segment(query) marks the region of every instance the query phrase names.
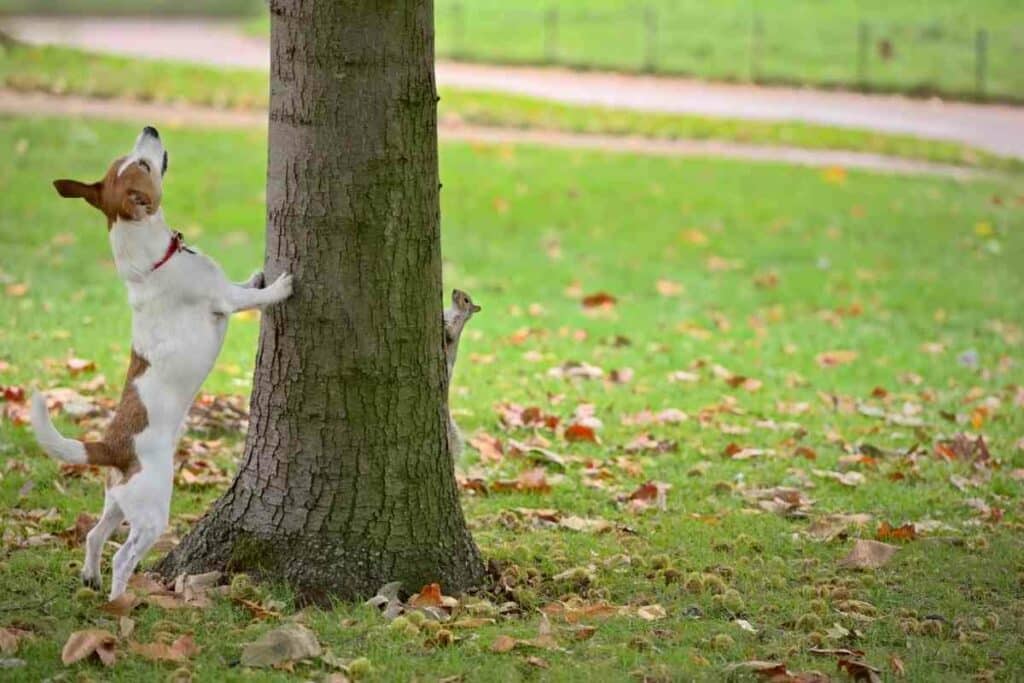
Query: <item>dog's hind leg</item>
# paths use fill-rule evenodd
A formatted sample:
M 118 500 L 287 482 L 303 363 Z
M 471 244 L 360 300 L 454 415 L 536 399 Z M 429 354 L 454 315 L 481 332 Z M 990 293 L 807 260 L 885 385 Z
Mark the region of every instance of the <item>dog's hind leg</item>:
M 121 595 L 126 589 L 129 580 L 141 560 L 158 539 L 166 527 L 166 522 L 158 523 L 151 519 L 131 520 L 132 526 L 127 541 L 117 552 L 113 559 L 113 576 L 110 597 L 111 602 Z
M 105 544 L 112 534 L 120 525 L 124 518 L 124 515 L 118 504 L 108 495 L 105 499 L 102 516 L 86 536 L 86 553 L 81 577 L 83 584 L 97 590 L 101 589 L 102 584 L 101 571 L 102 550 Z

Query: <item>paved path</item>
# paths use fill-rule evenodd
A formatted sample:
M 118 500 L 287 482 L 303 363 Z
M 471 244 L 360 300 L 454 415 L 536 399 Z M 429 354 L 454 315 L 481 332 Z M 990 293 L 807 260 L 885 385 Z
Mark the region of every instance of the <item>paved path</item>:
M 474 88 L 530 95 L 569 103 L 592 104 L 666 112 L 689 113 L 756 120 L 794 120 L 964 142 L 993 152 L 1024 158 L 1024 109 L 1006 106 L 918 100 L 901 97 L 710 83 L 689 79 L 550 69 L 439 62 L 437 66 L 438 83 L 449 87 Z M 21 18 L 0 19 L 0 25 L 20 39 L 35 43 L 57 43 L 122 54 L 240 67 L 268 68 L 269 51 L 265 40 L 240 34 L 236 22 L 184 19 Z
M 840 166 L 888 173 L 940 175 L 964 180 L 991 175 L 965 168 L 855 152 L 751 145 L 716 141 L 684 140 L 657 140 L 646 138 L 565 133 L 554 131 L 483 127 L 450 120 L 440 122 L 439 135 L 442 140 L 457 140 L 496 144 L 531 144 L 565 148 L 676 157 L 716 157 L 819 167 Z M 234 111 L 186 105 L 172 105 L 22 92 L 0 89 L 0 113 L 34 116 L 78 116 L 131 121 L 138 125 L 146 124 L 195 125 L 207 127 L 264 127 L 268 124 L 266 111 Z

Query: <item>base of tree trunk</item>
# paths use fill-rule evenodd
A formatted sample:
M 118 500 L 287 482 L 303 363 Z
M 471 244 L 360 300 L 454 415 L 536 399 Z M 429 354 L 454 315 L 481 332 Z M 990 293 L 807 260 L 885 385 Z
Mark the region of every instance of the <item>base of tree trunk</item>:
M 258 579 L 283 582 L 293 589 L 300 605 L 311 604 L 329 606 L 331 600 L 361 600 L 373 596 L 383 584 L 401 580 L 404 590 L 415 592 L 425 585 L 437 581 L 446 593 L 455 595 L 483 586 L 485 578 L 485 570 L 476 546 L 468 534 L 442 545 L 412 547 L 405 549 L 353 547 L 321 533 L 314 536 L 288 535 L 262 536 L 229 523 L 218 514 L 220 507 L 213 510 L 198 523 L 176 548 L 158 562 L 154 570 L 168 578 L 217 570 L 232 573 L 247 573 Z

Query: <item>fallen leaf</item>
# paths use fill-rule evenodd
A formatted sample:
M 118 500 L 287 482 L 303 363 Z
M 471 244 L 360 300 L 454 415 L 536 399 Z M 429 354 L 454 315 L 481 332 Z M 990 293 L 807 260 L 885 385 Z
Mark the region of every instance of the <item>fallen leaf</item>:
M 315 633 L 303 625 L 292 623 L 269 631 L 256 641 L 245 645 L 241 655 L 241 665 L 249 667 L 270 667 L 308 658 L 320 657 L 322 650 Z
M 880 670 L 860 660 L 856 659 L 840 658 L 837 663 L 838 667 L 846 672 L 854 681 L 870 683 L 881 683 Z
M 814 469 L 813 472 L 816 476 L 832 479 L 846 486 L 853 487 L 860 486 L 866 482 L 866 478 L 862 473 L 855 471 L 838 472 Z
M 838 166 L 830 166 L 822 171 L 822 177 L 825 182 L 830 184 L 839 185 L 845 184 L 847 177 L 847 171 L 844 167 Z
M 134 642 L 129 643 L 129 647 L 133 652 L 150 661 L 184 662 L 200 652 L 200 648 L 194 641 L 191 635 L 186 635 L 179 636 L 170 646 L 164 643 L 156 642 L 143 644 Z
M 595 431 L 591 426 L 575 423 L 568 426 L 564 433 L 565 439 L 569 442 L 583 442 L 600 443 Z
M 883 566 L 889 562 L 898 550 L 898 547 L 876 541 L 860 539 L 856 541 L 849 554 L 838 563 L 843 567 L 853 568 L 875 569 Z
M 66 366 L 72 375 L 76 375 L 84 372 L 96 370 L 96 366 L 94 361 L 73 357 L 66 360 Z
M 656 289 L 659 294 L 666 297 L 672 297 L 681 295 L 685 288 L 681 283 L 663 278 L 656 281 Z
M 876 532 L 876 539 L 880 541 L 890 541 L 894 540 L 903 541 L 908 541 L 916 539 L 917 533 L 914 523 L 906 523 L 899 527 L 893 527 L 887 521 L 882 521 L 879 526 Z
M 413 596 L 408 600 L 408 604 L 412 607 L 418 608 L 427 607 L 438 607 L 443 604 L 440 584 L 436 583 L 432 583 L 423 587 L 419 593 Z
M 637 610 L 637 616 L 644 620 L 649 621 L 659 620 L 667 617 L 667 614 L 664 608 L 658 604 L 640 606 Z
M 612 295 L 604 291 L 585 296 L 580 300 L 584 308 L 612 308 L 618 300 Z
M 829 368 L 851 363 L 858 357 L 858 353 L 850 350 L 836 350 L 819 353 L 816 357 L 816 361 L 819 366 L 825 368 Z
M 494 653 L 506 653 L 514 649 L 517 643 L 517 640 L 507 635 L 499 635 L 492 644 L 490 651 Z
M 114 616 L 125 617 L 129 615 L 135 606 L 139 603 L 139 599 L 130 591 L 126 591 L 112 601 L 106 603 L 99 608 L 100 611 Z
M 116 661 L 115 647 L 116 643 L 116 637 L 107 631 L 100 629 L 88 629 L 74 632 L 70 635 L 63 648 L 61 656 L 62 662 L 67 665 L 83 660 L 95 654 L 106 667 L 113 666 Z
M 469 442 L 480 454 L 482 460 L 489 462 L 497 462 L 503 459 L 504 455 L 501 440 L 484 432 L 478 432 Z

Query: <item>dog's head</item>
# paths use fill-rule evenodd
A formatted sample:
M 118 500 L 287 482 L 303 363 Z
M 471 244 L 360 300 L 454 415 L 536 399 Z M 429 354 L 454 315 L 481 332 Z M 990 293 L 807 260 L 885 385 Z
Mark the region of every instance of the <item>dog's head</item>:
M 54 185 L 60 195 L 67 198 L 82 198 L 106 215 L 109 230 L 117 220 L 139 221 L 156 213 L 159 209 L 162 196 L 162 178 L 168 168 L 168 156 L 161 142 L 158 131 L 147 125 L 137 137 L 134 147 L 128 155 L 115 159 L 102 180 L 92 183 L 63 179 L 54 181 Z

